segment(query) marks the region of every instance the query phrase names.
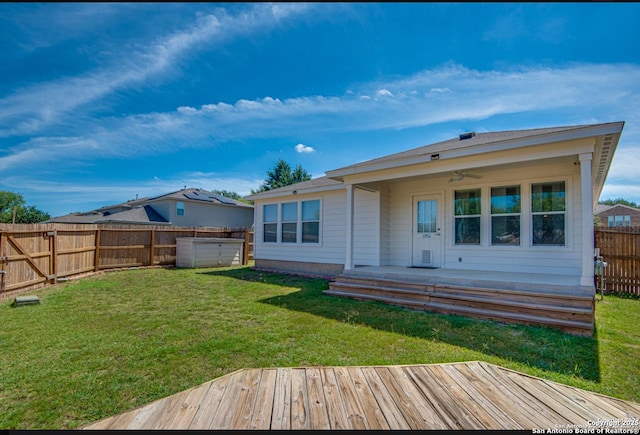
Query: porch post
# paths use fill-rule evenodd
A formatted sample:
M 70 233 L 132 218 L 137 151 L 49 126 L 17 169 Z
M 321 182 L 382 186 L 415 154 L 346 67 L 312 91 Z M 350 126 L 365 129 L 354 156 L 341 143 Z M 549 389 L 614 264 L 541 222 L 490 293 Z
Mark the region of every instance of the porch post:
M 592 153 L 579 154 L 580 168 L 581 201 L 582 245 L 582 260 L 581 285 L 590 286 L 594 286 L 594 231 L 592 173 Z
M 346 248 L 344 270 L 350 270 L 353 268 L 353 237 L 354 215 L 354 189 L 352 184 L 346 184 L 346 223 L 345 240 Z

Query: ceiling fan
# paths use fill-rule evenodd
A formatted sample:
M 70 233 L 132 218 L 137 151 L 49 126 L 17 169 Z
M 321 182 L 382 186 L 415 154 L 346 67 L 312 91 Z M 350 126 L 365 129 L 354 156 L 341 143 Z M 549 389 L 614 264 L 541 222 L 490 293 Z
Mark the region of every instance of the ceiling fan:
M 458 171 L 454 171 L 452 176 L 449 180 L 449 182 L 451 182 L 460 181 L 466 177 L 478 179 L 483 177 L 480 175 L 466 173 L 463 169 Z

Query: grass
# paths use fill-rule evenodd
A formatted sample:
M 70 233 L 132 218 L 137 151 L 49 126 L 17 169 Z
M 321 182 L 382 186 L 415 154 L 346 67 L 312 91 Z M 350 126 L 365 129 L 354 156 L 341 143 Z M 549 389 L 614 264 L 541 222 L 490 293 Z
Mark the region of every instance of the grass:
M 215 269 L 155 269 L 112 272 L 31 292 L 38 295 L 43 303 L 11 309 L 9 299 L 0 304 L 0 429 L 72 429 L 162 398 L 242 368 L 313 366 L 414 364 L 481 360 L 554 381 L 640 403 L 640 300 L 607 296 L 596 306 L 597 328 L 594 338 L 568 335 L 549 328 L 517 326 L 453 316 L 411 311 L 374 302 L 361 302 L 323 295 L 327 281 L 259 272 L 247 267 Z

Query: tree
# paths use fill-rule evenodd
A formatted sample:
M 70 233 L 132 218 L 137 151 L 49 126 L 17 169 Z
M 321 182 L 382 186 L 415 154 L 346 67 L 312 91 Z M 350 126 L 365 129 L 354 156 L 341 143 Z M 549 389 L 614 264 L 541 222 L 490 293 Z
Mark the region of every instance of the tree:
M 36 223 L 52 218 L 48 213 L 39 210 L 33 206 L 27 206 L 22 195 L 17 193 L 6 191 L 0 191 L 0 223 L 10 223 L 14 222 L 14 208 L 15 210 L 15 223 Z
M 25 201 L 22 195 L 13 192 L 5 191 L 0 191 L 0 223 L 11 223 L 13 219 L 14 208 L 18 207 L 22 207 L 25 205 Z
M 47 213 L 42 211 L 33 206 L 28 206 L 24 207 L 17 208 L 15 223 L 38 223 L 49 219 L 52 217 Z
M 279 159 L 271 170 L 267 170 L 267 178 L 263 183 L 258 190 L 251 190 L 252 194 L 258 193 L 274 189 L 304 181 L 310 180 L 311 176 L 301 165 L 297 165 L 293 172 L 290 165 L 284 159 Z
M 599 204 L 608 205 L 613 205 L 620 204 L 635 208 L 640 208 L 635 202 L 629 201 L 622 198 L 614 198 L 616 199 L 611 199 L 603 200 L 599 201 Z
M 212 194 L 213 193 L 229 198 L 238 200 L 242 200 L 242 198 L 238 193 L 231 191 L 224 190 L 220 190 L 216 189 L 217 190 L 212 190 Z

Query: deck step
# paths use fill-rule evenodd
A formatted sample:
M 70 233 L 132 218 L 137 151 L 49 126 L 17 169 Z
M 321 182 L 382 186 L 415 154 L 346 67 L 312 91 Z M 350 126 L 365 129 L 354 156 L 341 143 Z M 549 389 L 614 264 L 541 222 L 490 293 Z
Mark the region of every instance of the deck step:
M 539 309 L 562 312 L 569 312 L 580 314 L 591 314 L 592 312 L 590 299 L 588 306 L 576 307 L 559 306 L 557 302 L 554 304 L 537 301 L 534 303 L 516 299 L 509 299 L 509 294 L 505 293 L 501 299 L 491 297 L 487 297 L 480 291 L 471 293 L 467 292 L 452 292 L 440 291 L 440 286 L 435 286 L 435 290 L 415 290 L 398 287 L 380 286 L 369 286 L 352 283 L 341 283 L 331 282 L 329 288 L 333 290 L 354 291 L 360 293 L 364 292 L 377 294 L 386 293 L 396 293 L 409 296 L 414 295 L 419 297 L 428 296 L 432 298 L 455 300 L 479 303 L 490 303 L 496 305 L 517 306 L 523 308 L 534 310 Z M 535 295 L 530 295 L 531 299 L 535 299 Z
M 563 330 L 581 335 L 592 335 L 593 325 L 590 321 L 582 321 L 554 318 L 552 317 L 510 312 L 476 308 L 452 304 L 433 302 L 427 302 L 411 299 L 388 296 L 382 296 L 363 293 L 347 292 L 336 290 L 325 290 L 324 294 L 335 296 L 346 297 L 359 300 L 377 301 L 400 306 L 445 314 L 453 314 L 502 322 L 526 324 L 539 326 L 541 325 L 558 327 Z
M 480 293 L 484 297 L 490 297 L 502 299 L 506 296 L 523 299 L 532 298 L 537 302 L 550 297 L 553 301 L 562 300 L 569 304 L 573 304 L 589 306 L 593 298 L 593 295 L 585 295 L 563 294 L 548 292 L 537 292 L 533 290 L 528 290 L 502 289 L 486 287 L 454 284 L 434 283 L 418 283 L 414 281 L 405 281 L 394 279 L 384 278 L 362 277 L 347 275 L 339 275 L 332 282 L 338 284 L 344 283 L 357 284 L 372 286 L 380 286 L 396 288 L 402 288 L 431 289 L 436 288 L 440 290 L 455 293 Z
M 324 294 L 362 300 L 377 301 L 416 309 L 474 317 L 514 323 L 554 326 L 566 331 L 583 335 L 592 335 L 594 320 L 594 298 L 579 295 L 571 296 L 566 294 L 538 293 L 531 291 L 496 289 L 448 284 L 420 283 L 391 279 L 380 279 L 373 277 L 360 277 L 340 275 L 333 281 L 329 283 L 329 289 Z

